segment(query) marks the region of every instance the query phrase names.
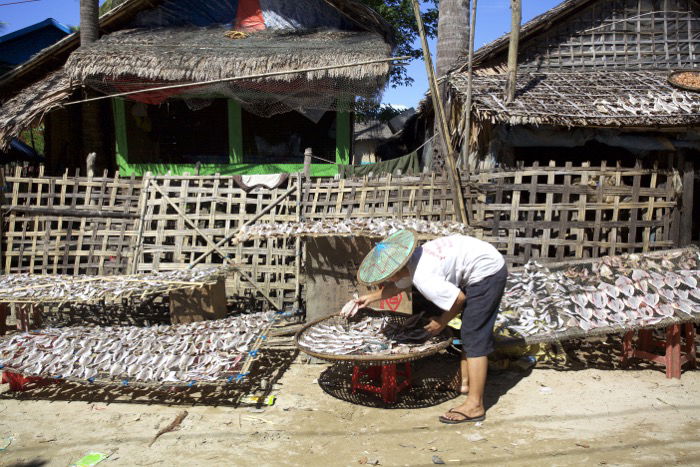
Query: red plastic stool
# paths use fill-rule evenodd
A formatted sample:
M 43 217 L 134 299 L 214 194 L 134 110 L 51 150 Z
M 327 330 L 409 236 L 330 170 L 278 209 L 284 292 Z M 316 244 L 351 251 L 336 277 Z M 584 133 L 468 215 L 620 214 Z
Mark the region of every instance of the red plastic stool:
M 385 403 L 395 403 L 397 399 L 397 395 L 405 389 L 411 387 L 411 367 L 410 362 L 405 362 L 403 369 L 397 368 L 397 364 L 380 365 L 366 367 L 354 366 L 352 378 L 352 389 L 353 393 L 359 390 L 370 392 L 381 395 L 382 399 Z M 362 376 L 368 376 L 374 384 L 361 383 Z M 399 382 L 399 377 L 403 377 L 403 381 Z
M 627 332 L 623 338 L 623 347 L 622 364 L 627 363 L 630 358 L 639 358 L 665 365 L 666 378 L 681 378 L 682 365 L 688 364 L 688 368 L 696 368 L 695 328 L 693 323 L 673 324 L 665 329 L 665 340 L 654 339 L 652 330 L 638 330 L 638 336 L 637 347 L 635 348 L 632 341 L 636 331 Z M 681 330 L 685 331 L 685 341 L 681 344 Z M 661 355 L 653 352 L 665 349 L 665 354 Z

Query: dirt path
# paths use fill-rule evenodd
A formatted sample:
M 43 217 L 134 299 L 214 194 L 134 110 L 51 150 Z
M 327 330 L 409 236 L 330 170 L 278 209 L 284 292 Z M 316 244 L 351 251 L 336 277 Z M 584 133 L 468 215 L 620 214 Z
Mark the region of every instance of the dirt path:
M 490 376 L 489 385 L 492 406 L 482 426 L 448 426 L 437 423 L 436 417 L 456 402 L 451 400 L 434 407 L 390 410 L 353 404 L 327 395 L 316 382 L 326 365 L 307 365 L 296 361 L 280 381 L 277 405 L 261 411 L 249 408 L 186 406 L 189 414 L 178 431 L 163 434 L 149 449 L 148 442 L 183 410 L 182 406 L 2 399 L 0 403 L 0 439 L 12 434 L 13 442 L 0 456 L 0 465 L 66 466 L 91 450 L 112 454 L 102 465 L 242 465 L 359 465 L 363 461 L 400 466 L 433 465 L 433 455 L 450 465 L 642 465 L 700 464 L 700 371 L 686 372 L 680 380 L 668 380 L 656 370 L 608 371 L 590 369 L 578 371 L 535 370 L 528 374 L 509 371 Z

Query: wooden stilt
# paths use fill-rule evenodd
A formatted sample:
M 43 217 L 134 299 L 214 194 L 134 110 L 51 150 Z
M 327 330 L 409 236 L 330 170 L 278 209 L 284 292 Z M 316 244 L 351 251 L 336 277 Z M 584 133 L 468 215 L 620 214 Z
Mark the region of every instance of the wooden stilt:
M 666 374 L 667 378 L 681 378 L 680 333 L 680 325 L 676 324 L 668 327 L 666 331 Z
M 630 358 L 638 358 L 664 365 L 667 378 L 680 378 L 683 365 L 687 364 L 689 368 L 696 368 L 695 331 L 693 323 L 673 324 L 665 329 L 665 339 L 661 341 L 654 339 L 652 330 L 629 331 L 623 337 L 622 365 L 628 364 Z M 638 334 L 637 345 L 633 345 L 634 334 Z M 684 341 L 682 342 L 681 329 L 684 333 Z M 659 351 L 663 352 L 660 356 L 657 352 Z

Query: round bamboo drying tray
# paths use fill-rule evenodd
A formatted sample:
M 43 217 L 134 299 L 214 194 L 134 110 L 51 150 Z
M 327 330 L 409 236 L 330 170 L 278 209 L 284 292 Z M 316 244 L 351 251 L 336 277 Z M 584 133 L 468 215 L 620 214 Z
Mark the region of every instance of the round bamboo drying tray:
M 295 336 L 295 345 L 302 351 L 310 356 L 334 363 L 344 362 L 370 366 L 392 364 L 413 361 L 432 355 L 449 347 L 452 341 L 452 332 L 448 326 L 437 336 L 442 339 L 427 349 L 420 352 L 399 354 L 380 355 L 366 354 L 346 354 L 342 355 L 322 353 L 313 350 L 300 344 L 299 340 L 302 335 L 315 325 L 323 322 L 330 324 L 347 322 L 347 319 L 337 314 L 312 321 L 299 330 Z M 408 314 L 390 311 L 365 308 L 360 310 L 356 316 L 388 317 L 401 323 L 412 316 Z
M 700 71 L 692 70 L 677 70 L 672 72 L 668 75 L 668 79 L 669 83 L 676 87 L 686 90 L 696 92 L 700 92 L 700 84 L 696 86 L 689 86 L 678 82 L 678 77 L 681 75 L 686 73 L 694 75 L 698 80 L 699 84 L 700 82 Z

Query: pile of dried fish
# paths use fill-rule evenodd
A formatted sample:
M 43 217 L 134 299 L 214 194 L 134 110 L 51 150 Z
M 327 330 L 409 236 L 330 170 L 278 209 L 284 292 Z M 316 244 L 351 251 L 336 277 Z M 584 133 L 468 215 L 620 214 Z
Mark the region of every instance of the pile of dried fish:
M 275 223 L 259 223 L 243 227 L 238 238 L 242 241 L 263 237 L 300 236 L 331 236 L 362 235 L 372 237 L 385 237 L 401 229 L 407 229 L 415 231 L 421 237 L 434 237 L 470 233 L 469 227 L 461 223 L 448 221 L 430 221 L 418 219 L 402 219 L 366 218 L 362 219 L 333 220 Z
M 275 312 L 241 315 L 221 320 L 197 322 L 179 325 L 143 327 L 88 327 L 48 328 L 38 332 L 20 333 L 0 338 L 0 365 L 26 376 L 56 377 L 87 380 L 114 381 L 131 381 L 139 383 L 187 383 L 193 381 L 216 381 L 235 375 L 239 363 L 260 335 L 274 320 Z
M 58 303 L 63 302 L 117 302 L 130 297 L 143 297 L 151 295 L 162 294 L 175 290 L 199 287 L 216 282 L 224 272 L 223 268 L 210 267 L 199 269 L 187 269 L 145 274 L 110 276 L 72 275 L 49 275 L 13 274 L 0 276 L 0 302 Z
M 588 265 L 579 265 L 556 271 L 551 271 L 535 262 L 529 262 L 521 272 L 511 273 L 501 305 L 502 312 L 497 319 L 497 328 L 506 329 L 512 334 L 524 337 L 542 334 L 553 334 L 572 328 L 578 328 L 587 332 L 599 328 L 622 329 L 653 325 L 668 319 L 679 320 L 700 319 L 700 257 L 698 250 L 679 250 L 664 255 L 654 254 L 633 254 L 603 258 Z
M 428 350 L 445 339 L 442 335 L 425 339 L 414 339 L 396 340 L 401 337 L 396 331 L 404 328 L 390 325 L 390 317 L 364 316 L 353 320 L 322 321 L 307 329 L 300 335 L 298 343 L 301 348 L 318 354 L 337 355 L 395 355 L 417 353 Z

